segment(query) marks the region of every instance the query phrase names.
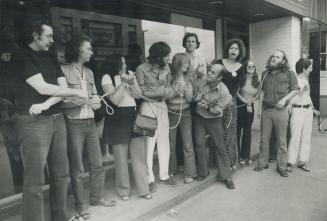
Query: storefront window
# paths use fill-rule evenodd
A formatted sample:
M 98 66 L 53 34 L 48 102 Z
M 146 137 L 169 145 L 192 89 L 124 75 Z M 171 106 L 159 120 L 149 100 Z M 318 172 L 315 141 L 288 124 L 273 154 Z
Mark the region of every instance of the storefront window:
M 98 46 L 105 47 L 122 47 L 122 26 L 121 24 L 117 24 L 106 22 L 102 22 L 85 20 L 81 20 L 81 27 L 83 32 L 93 39 L 93 44 L 96 48 Z
M 73 18 L 65 17 L 61 17 L 60 19 L 61 41 L 62 44 L 66 44 L 71 38 L 73 34 L 72 19 Z
M 201 29 L 169 24 L 142 20 L 142 28 L 144 33 L 145 53 L 148 57 L 148 50 L 152 44 L 159 41 L 163 41 L 167 43 L 171 48 L 171 60 L 173 55 L 177 53 L 185 52 L 185 48 L 183 48 L 182 43 L 183 38 L 186 32 L 193 32 L 197 34 L 201 43 L 199 50 L 198 48 L 198 53 L 206 58 L 208 65 L 215 57 L 215 35 L 214 31 Z

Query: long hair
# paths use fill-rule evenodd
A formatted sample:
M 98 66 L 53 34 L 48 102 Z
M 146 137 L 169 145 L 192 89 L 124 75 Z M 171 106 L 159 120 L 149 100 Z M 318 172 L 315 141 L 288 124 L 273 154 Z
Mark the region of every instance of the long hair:
M 245 61 L 242 68 L 243 68 L 242 75 L 241 73 L 240 80 L 240 87 L 243 87 L 245 85 L 247 77 L 246 74 L 247 76 L 247 67 L 249 62 L 254 62 L 250 59 L 249 59 Z M 257 73 L 256 71 L 256 67 L 255 65 L 255 70 L 253 74 L 251 83 L 254 88 L 258 88 L 260 84 L 259 78 Z
M 106 58 L 106 59 L 104 63 L 101 71 L 102 75 L 109 74 L 112 78 L 117 75 L 118 75 L 121 70 L 123 65 L 122 58 L 124 57 L 122 53 L 114 53 L 110 55 Z
M 281 52 L 283 54 L 283 58 L 284 62 L 280 67 L 280 68 L 283 72 L 289 70 L 290 66 L 285 52 L 282 50 L 276 50 L 273 54 L 272 53 L 266 63 L 266 69 L 270 70 L 268 69 L 270 69 L 270 64 L 271 60 L 274 55 L 275 52 Z
M 186 42 L 189 37 L 194 37 L 196 40 L 196 46 L 197 44 L 196 48 L 197 50 L 200 46 L 200 43 L 198 39 L 198 37 L 196 33 L 192 33 L 189 32 L 185 33 L 185 34 L 183 38 L 182 45 L 185 49 L 186 47 Z
M 188 69 L 187 71 L 183 73 L 185 77 L 189 78 L 190 74 L 190 61 L 188 57 L 185 53 L 178 53 L 174 55 L 172 62 L 172 76 L 173 80 L 176 79 L 177 75 L 179 71 L 184 65 L 186 63 L 188 63 Z
M 239 54 L 237 58 L 236 59 L 237 62 L 242 63 L 243 60 L 246 56 L 246 48 L 243 41 L 242 40 L 237 38 L 233 38 L 233 39 L 228 40 L 224 49 L 224 58 L 228 58 L 229 54 L 229 50 L 230 48 L 233 44 L 237 44 L 239 49 Z
M 80 53 L 80 49 L 83 43 L 86 42 L 90 42 L 91 44 L 91 38 L 88 37 L 88 36 L 80 34 L 76 35 L 75 34 L 67 44 L 65 50 L 65 61 L 69 63 L 78 61 Z
M 166 65 L 163 58 L 169 54 L 170 54 L 171 50 L 171 49 L 167 43 L 163 42 L 157 42 L 153 44 L 152 44 L 149 50 L 149 55 L 147 58 L 150 64 L 152 65 L 157 64 L 162 68 Z

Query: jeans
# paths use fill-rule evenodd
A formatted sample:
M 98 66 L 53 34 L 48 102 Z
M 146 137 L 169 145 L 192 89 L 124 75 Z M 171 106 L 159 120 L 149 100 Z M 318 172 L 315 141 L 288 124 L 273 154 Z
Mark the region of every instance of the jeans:
M 189 108 L 183 109 L 182 114 L 188 115 L 190 116 L 182 116 L 179 125 L 175 128 L 169 130 L 170 151 L 169 172 L 175 174 L 177 173 L 177 166 L 176 147 L 176 143 L 177 129 L 181 130 L 180 131 L 181 137 L 183 145 L 184 165 L 184 177 L 192 176 L 190 177 L 196 177 L 197 175 L 195 162 L 195 158 L 193 142 L 192 137 L 192 120 L 191 113 Z M 175 126 L 177 124 L 179 117 L 179 111 L 175 113 L 177 114 L 169 113 L 169 123 L 171 127 Z
M 95 122 L 93 118 L 87 119 L 67 119 L 66 120 L 68 136 L 68 152 L 70 168 L 72 189 L 76 200 L 75 204 L 77 208 L 81 207 L 86 203 L 85 196 L 84 184 L 82 175 L 84 174 L 84 168 L 82 159 L 83 157 L 83 151 L 86 147 L 87 155 L 89 160 L 90 168 L 90 202 L 91 204 L 95 203 L 99 201 L 103 195 L 103 191 L 105 176 L 105 172 L 102 166 L 102 158 L 99 140 L 99 137 L 97 133 Z
M 198 162 L 198 176 L 206 177 L 209 173 L 208 164 L 208 159 L 207 148 L 205 144 L 205 140 L 206 130 L 209 133 L 215 145 L 215 151 L 218 163 L 218 173 L 221 179 L 224 180 L 229 179 L 231 176 L 230 164 L 230 160 L 227 154 L 226 149 L 224 145 L 223 129 L 222 122 L 221 118 L 204 119 L 201 115 L 195 114 L 194 119 L 195 144 Z
M 254 106 L 252 103 L 252 111 L 250 114 L 247 110 L 247 105 L 239 107 L 237 114 L 238 119 L 237 120 L 237 131 L 238 151 L 239 159 L 250 159 L 251 143 L 252 129 L 252 125 L 254 117 Z M 244 103 L 239 103 L 240 106 Z
M 52 221 L 59 221 L 68 220 L 66 213 L 66 205 L 69 176 L 69 171 L 67 153 L 67 149 L 66 128 L 64 118 L 62 114 L 56 114 L 52 115 L 42 116 L 17 115 L 16 127 L 21 148 L 24 167 L 23 201 L 22 221 L 44 221 L 43 195 L 42 190 L 44 183 L 44 168 L 48 162 L 50 190 L 50 201 Z
M 287 163 L 287 151 L 286 136 L 289 118 L 289 116 L 287 108 L 280 109 L 264 108 L 262 112 L 261 123 L 261 137 L 259 155 L 259 159 L 258 164 L 262 166 L 266 165 L 268 163 L 269 153 L 269 143 L 273 127 L 275 130 L 276 139 L 277 155 L 277 169 L 280 171 L 285 171 Z

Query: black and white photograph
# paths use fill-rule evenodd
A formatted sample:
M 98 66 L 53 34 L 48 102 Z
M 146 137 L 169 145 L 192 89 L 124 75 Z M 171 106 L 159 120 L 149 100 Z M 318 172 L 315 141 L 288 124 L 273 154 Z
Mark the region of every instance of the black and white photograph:
M 229 221 L 327 221 L 327 0 L 0 0 L 0 221 Z

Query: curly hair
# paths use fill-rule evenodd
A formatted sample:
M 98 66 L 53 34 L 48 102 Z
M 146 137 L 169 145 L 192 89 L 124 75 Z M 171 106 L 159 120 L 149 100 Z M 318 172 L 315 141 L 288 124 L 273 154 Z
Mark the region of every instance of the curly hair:
M 250 59 L 249 59 L 245 61 L 242 67 L 243 69 L 242 73 L 240 77 L 240 87 L 243 87 L 245 85 L 247 77 L 246 75 L 247 73 L 247 67 L 249 62 L 254 62 Z M 257 73 L 256 71 L 256 67 L 255 65 L 255 70 L 253 74 L 251 83 L 254 88 L 258 88 L 260 84 L 259 78 Z
M 171 53 L 171 49 L 167 43 L 163 42 L 155 42 L 157 43 L 153 43 L 149 49 L 149 55 L 147 58 L 150 64 L 152 65 L 157 64 L 162 68 L 166 65 L 163 58 Z
M 285 63 L 281 64 L 280 68 L 282 71 L 286 71 L 289 70 L 290 66 L 285 52 L 282 50 L 277 50 L 272 54 L 271 54 L 266 63 L 266 69 L 270 70 L 268 69 L 270 69 L 270 64 L 271 60 L 274 55 L 274 53 L 279 52 L 283 54 L 283 58 L 284 62 Z
M 242 63 L 243 60 L 246 56 L 246 48 L 243 41 L 240 39 L 235 38 L 228 40 L 225 47 L 224 52 L 224 58 L 228 58 L 229 54 L 229 50 L 230 48 L 233 44 L 237 44 L 239 49 L 239 54 L 237 58 L 236 57 L 236 61 Z
M 185 49 L 186 47 L 186 42 L 189 37 L 195 37 L 197 46 L 196 47 L 197 50 L 200 46 L 200 42 L 199 42 L 197 34 L 195 33 L 186 32 L 183 38 L 183 42 L 182 45 Z
M 80 34 L 72 37 L 71 39 L 67 44 L 65 50 L 65 58 L 66 62 L 70 63 L 78 60 L 80 52 L 80 49 L 83 43 L 86 42 L 90 42 L 91 44 L 91 38 L 85 35 Z

